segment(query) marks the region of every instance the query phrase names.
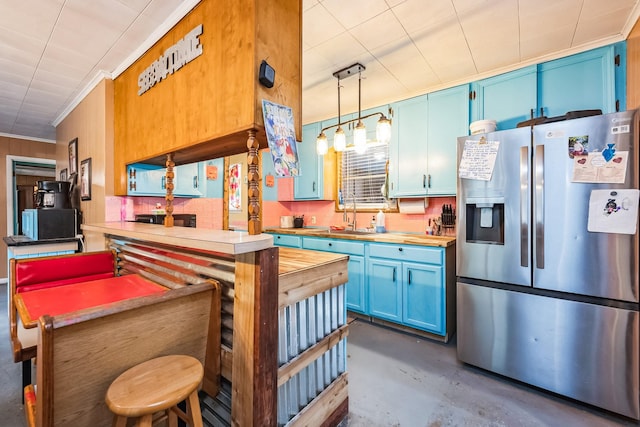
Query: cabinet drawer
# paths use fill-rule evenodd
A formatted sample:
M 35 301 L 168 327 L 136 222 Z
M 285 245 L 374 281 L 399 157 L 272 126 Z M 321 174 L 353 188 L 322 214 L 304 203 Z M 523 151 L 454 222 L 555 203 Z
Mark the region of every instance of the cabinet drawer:
M 300 236 L 288 235 L 274 235 L 274 245 L 281 246 L 291 247 L 296 248 L 301 248 L 301 242 L 302 238 Z
M 303 240 L 303 248 L 307 249 L 324 251 L 338 253 L 353 255 L 364 255 L 364 243 L 324 238 L 309 238 L 305 237 Z
M 440 248 L 424 247 L 409 245 L 374 244 L 371 244 L 369 248 L 369 256 L 374 257 L 385 258 L 403 261 L 409 261 L 441 265 L 443 264 L 443 249 Z

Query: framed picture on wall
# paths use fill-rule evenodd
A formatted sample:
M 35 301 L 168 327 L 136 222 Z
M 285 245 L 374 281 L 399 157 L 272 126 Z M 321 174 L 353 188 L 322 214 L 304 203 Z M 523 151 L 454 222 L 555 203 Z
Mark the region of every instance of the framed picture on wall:
M 80 188 L 81 200 L 85 201 L 87 200 L 91 200 L 91 157 L 82 161 L 80 167 Z
M 77 174 L 78 170 L 78 140 L 79 139 L 75 138 L 69 142 L 68 150 L 69 152 L 69 175 Z
M 68 172 L 67 168 L 60 170 L 60 181 L 67 181 L 68 177 Z

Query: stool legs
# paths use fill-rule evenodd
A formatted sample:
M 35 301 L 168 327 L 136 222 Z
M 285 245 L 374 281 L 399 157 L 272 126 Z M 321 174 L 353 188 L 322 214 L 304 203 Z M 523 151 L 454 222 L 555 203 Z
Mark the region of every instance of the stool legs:
M 127 417 L 121 416 L 116 415 L 115 417 L 114 415 L 113 426 L 114 427 L 126 427 L 127 421 Z
M 191 427 L 203 427 L 202 417 L 201 413 L 200 404 L 198 397 L 197 389 L 189 395 L 187 402 L 187 415 L 190 421 Z

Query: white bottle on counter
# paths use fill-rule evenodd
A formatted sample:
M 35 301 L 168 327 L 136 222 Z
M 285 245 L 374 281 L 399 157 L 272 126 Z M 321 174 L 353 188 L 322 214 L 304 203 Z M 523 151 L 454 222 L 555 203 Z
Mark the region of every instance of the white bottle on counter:
M 384 232 L 386 231 L 385 226 L 385 214 L 381 211 L 383 210 L 379 210 L 379 211 L 376 218 L 376 232 Z

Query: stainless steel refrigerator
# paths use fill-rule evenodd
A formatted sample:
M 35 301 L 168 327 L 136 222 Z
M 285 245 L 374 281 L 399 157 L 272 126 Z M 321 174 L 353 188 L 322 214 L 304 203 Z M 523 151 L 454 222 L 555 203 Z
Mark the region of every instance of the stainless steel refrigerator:
M 638 231 L 637 226 L 638 194 L 638 117 L 634 110 L 458 138 L 457 317 L 457 357 L 462 361 L 532 385 L 636 419 L 640 418 Z

